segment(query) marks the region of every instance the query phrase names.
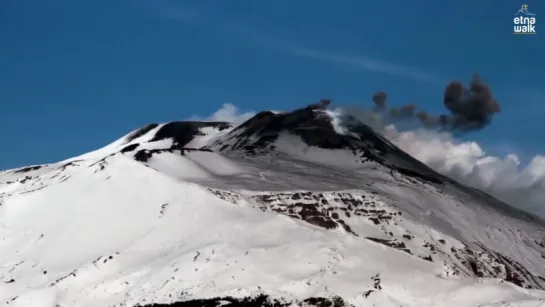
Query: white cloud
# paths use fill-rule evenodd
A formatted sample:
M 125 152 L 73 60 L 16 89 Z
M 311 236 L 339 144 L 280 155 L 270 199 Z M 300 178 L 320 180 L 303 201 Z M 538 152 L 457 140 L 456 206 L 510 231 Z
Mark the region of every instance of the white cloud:
M 515 206 L 545 216 L 545 156 L 537 155 L 527 165 L 523 166 L 515 154 L 509 154 L 504 157 L 500 157 L 489 155 L 475 142 L 459 142 L 447 133 L 438 133 L 420 130 L 405 132 L 398 132 L 394 127 L 389 126 L 384 133 L 386 137 L 403 150 L 440 173 L 448 176 L 462 183 L 485 191 Z
M 203 121 L 214 121 L 227 122 L 237 124 L 241 123 L 255 115 L 255 112 L 239 112 L 238 108 L 234 105 L 229 103 L 224 103 L 222 107 L 209 116 L 204 118 L 196 115 L 191 116 L 188 120 Z

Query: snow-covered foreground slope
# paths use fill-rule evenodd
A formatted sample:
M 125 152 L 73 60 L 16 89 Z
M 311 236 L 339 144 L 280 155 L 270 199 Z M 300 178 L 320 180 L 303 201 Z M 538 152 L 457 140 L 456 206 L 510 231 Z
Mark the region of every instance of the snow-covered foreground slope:
M 238 127 L 223 123 L 173 123 L 147 126 L 97 151 L 54 164 L 0 172 L 0 303 L 9 306 L 152 306 L 156 304 L 215 306 L 226 304 L 253 306 L 287 306 L 291 304 L 312 306 L 538 306 L 545 301 L 545 228 L 539 219 L 515 210 L 483 193 L 462 186 L 433 172 L 364 127 L 350 135 L 340 134 L 334 130 L 326 112 L 304 109 L 285 114 L 262 113 Z

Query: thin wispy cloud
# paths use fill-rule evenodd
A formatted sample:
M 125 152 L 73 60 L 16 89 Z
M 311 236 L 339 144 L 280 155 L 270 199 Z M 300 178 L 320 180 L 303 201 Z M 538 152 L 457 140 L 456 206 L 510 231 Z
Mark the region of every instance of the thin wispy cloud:
M 254 27 L 238 22 L 212 17 L 192 8 L 181 8 L 178 7 L 166 9 L 164 8 L 160 11 L 162 16 L 183 23 L 198 24 L 204 27 L 218 31 L 235 39 L 243 39 L 251 42 L 261 47 L 272 48 L 291 55 L 330 63 L 346 65 L 360 69 L 364 71 L 378 73 L 407 78 L 417 81 L 436 84 L 442 84 L 447 83 L 448 79 L 433 73 L 427 72 L 415 67 L 406 66 L 378 59 L 365 55 L 348 55 L 330 51 L 319 50 L 296 44 L 290 43 L 284 40 L 271 37 L 260 32 Z
M 382 61 L 365 56 L 357 55 L 358 56 L 341 55 L 343 54 L 325 52 L 306 48 L 296 48 L 291 50 L 294 54 L 314 59 L 337 63 L 342 64 L 346 64 L 355 67 L 361 68 L 362 70 L 410 78 L 419 81 L 441 84 L 447 83 L 448 80 L 440 76 L 430 73 L 422 71 L 416 68 L 410 67 Z

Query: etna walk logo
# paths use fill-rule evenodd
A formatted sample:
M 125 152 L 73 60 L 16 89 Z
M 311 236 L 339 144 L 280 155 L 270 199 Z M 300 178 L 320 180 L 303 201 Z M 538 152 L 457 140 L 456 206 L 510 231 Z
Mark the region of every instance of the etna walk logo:
M 519 10 L 515 15 L 513 22 L 514 23 L 513 34 L 518 35 L 523 35 L 536 34 L 536 19 L 535 14 L 528 12 L 528 4 L 523 4 Z

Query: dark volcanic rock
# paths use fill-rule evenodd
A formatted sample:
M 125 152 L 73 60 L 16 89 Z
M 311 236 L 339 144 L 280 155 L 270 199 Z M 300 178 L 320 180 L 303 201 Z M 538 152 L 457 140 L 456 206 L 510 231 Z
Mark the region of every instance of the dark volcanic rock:
M 475 244 L 483 250 L 478 251 L 471 249 L 466 245 L 462 250 L 452 247 L 451 251 L 454 257 L 458 259 L 471 275 L 476 277 L 493 278 L 499 278 L 523 288 L 544 290 L 543 283 L 545 280 L 543 277 L 534 275 L 518 262 L 500 253 L 487 248 L 479 242 Z
M 341 298 L 336 296 L 331 298 L 317 297 L 308 298 L 302 301 L 288 302 L 273 299 L 266 295 L 263 294 L 258 296 L 252 297 L 237 298 L 231 297 L 221 297 L 206 299 L 197 299 L 172 303 L 173 304 L 160 304 L 138 305 L 138 307 L 165 307 L 169 306 L 174 307 L 217 307 L 221 306 L 242 307 L 286 307 L 294 305 L 298 306 L 319 307 L 344 307 L 353 306 L 345 301 Z
M 144 135 L 150 131 L 158 126 L 158 124 L 154 123 L 145 126 L 139 129 L 128 136 L 127 135 L 126 142 L 126 143 L 130 142 L 135 139 Z
M 40 165 L 36 166 L 31 166 L 22 168 L 15 171 L 14 173 L 23 173 L 32 171 L 40 169 L 43 166 L 39 166 Z
M 188 143 L 192 141 L 195 136 L 200 135 L 205 135 L 198 129 L 206 127 L 214 127 L 219 129 L 220 131 L 229 128 L 233 125 L 225 122 L 204 122 L 184 121 L 182 122 L 171 122 L 165 125 L 159 129 L 151 141 L 151 142 L 166 139 L 173 139 L 174 147 L 179 148 L 184 148 Z
M 134 156 L 134 158 L 138 161 L 142 162 L 146 162 L 152 157 L 153 153 L 152 151 L 146 150 L 142 149 L 144 150 L 139 150 Z
M 214 127 L 220 130 L 220 131 L 231 127 L 231 124 L 224 122 L 201 122 L 185 121 L 183 122 L 171 122 L 161 127 L 150 141 L 151 142 L 167 139 L 173 139 L 173 145 L 168 148 L 148 150 L 144 149 L 137 151 L 134 157 L 137 161 L 146 162 L 155 154 L 165 152 L 178 153 L 182 155 L 190 151 L 204 151 L 209 152 L 212 150 L 205 148 L 190 148 L 184 147 L 196 137 L 194 136 L 205 135 L 200 130 L 201 128 L 210 127 Z M 135 150 L 140 144 L 132 144 L 120 149 L 122 153 Z M 139 133 L 144 134 L 148 131 L 156 127 L 156 126 L 150 128 L 151 124 L 139 130 L 135 134 Z M 133 140 L 136 137 L 130 136 Z
M 172 147 L 164 149 L 153 149 L 149 150 L 145 149 L 139 150 L 134 156 L 134 158 L 138 161 L 142 162 L 146 162 L 155 154 L 166 152 L 175 153 L 183 156 L 184 155 L 188 152 L 193 152 L 197 151 L 202 152 L 212 152 L 208 149 L 192 148 L 177 148 L 176 146 L 172 146 Z
M 140 145 L 137 143 L 135 144 L 133 144 L 126 146 L 119 151 L 122 153 L 129 152 L 134 150 Z
M 365 292 L 363 293 L 364 298 L 368 298 L 371 293 L 376 292 L 382 290 L 382 288 L 380 276 L 379 273 L 371 278 L 373 282 L 373 287 Z
M 377 208 L 375 201 L 368 196 L 362 195 L 355 195 L 344 192 L 330 192 L 322 193 L 300 192 L 285 192 L 276 194 L 253 195 L 248 198 L 256 202 L 256 207 L 265 212 L 276 212 L 288 216 L 292 218 L 301 220 L 313 225 L 327 229 L 332 229 L 341 228 L 348 233 L 358 236 L 352 229 L 344 219 L 356 216 L 365 218 L 371 223 L 382 226 L 395 223 L 399 216 L 399 212 L 382 209 Z M 209 190 L 223 200 L 236 203 L 241 198 L 232 192 L 209 189 Z M 328 201 L 329 197 L 333 202 Z
M 278 114 L 268 111 L 261 112 L 245 122 L 229 133 L 232 137 L 238 140 L 230 149 L 241 149 L 250 150 L 256 148 L 264 148 L 271 143 L 276 140 L 281 132 L 288 132 L 300 136 L 306 144 L 323 148 L 334 149 L 349 148 L 353 147 L 348 137 L 338 134 L 333 128 L 330 117 L 325 113 L 312 108 L 303 108 L 291 112 Z M 250 142 L 249 137 L 256 136 L 258 140 Z

